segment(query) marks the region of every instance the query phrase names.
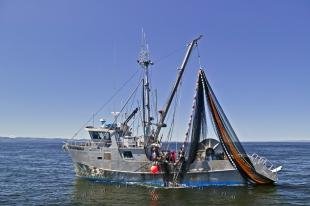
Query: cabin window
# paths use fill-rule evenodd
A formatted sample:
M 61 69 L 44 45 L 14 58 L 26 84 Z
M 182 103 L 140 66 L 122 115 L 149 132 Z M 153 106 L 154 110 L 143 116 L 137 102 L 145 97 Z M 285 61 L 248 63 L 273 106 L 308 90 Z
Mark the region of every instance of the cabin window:
M 131 151 L 124 151 L 123 154 L 124 159 L 133 159 L 133 156 Z
M 100 132 L 98 133 L 100 137 L 100 139 L 107 140 L 111 140 L 110 133 L 108 132 Z
M 107 160 L 111 160 L 111 153 L 109 152 L 105 152 L 104 155 L 104 159 Z
M 111 140 L 110 133 L 108 132 L 103 132 L 93 131 L 89 131 L 89 133 L 92 139 L 100 139 L 104 140 L 109 141 Z
M 89 133 L 92 139 L 101 139 L 98 133 L 98 132 L 93 131 L 89 131 Z

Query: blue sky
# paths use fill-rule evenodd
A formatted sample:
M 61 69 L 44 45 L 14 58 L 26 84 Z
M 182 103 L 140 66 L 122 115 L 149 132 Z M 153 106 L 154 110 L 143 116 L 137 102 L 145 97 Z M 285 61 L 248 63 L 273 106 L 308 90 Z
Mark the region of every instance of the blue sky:
M 70 0 L 32 1 L 0 0 L 0 136 L 63 137 L 70 137 L 112 94 L 128 77 L 138 69 L 136 61 L 140 46 L 141 27 L 146 31 L 154 65 L 151 75 L 153 88 L 158 88 L 160 106 L 164 104 L 184 52 L 181 48 L 190 40 L 200 34 L 205 35 L 199 45 L 201 60 L 220 102 L 241 140 L 253 141 L 260 140 L 310 140 L 310 70 L 310 1 L 204 1 L 85 1 Z M 198 64 L 195 51 L 184 80 L 178 117 L 178 130 L 182 135 L 188 119 Z M 105 109 L 107 113 L 120 107 L 120 100 Z M 174 50 L 178 51 L 168 58 L 163 58 Z M 131 88 L 135 83 L 130 83 Z

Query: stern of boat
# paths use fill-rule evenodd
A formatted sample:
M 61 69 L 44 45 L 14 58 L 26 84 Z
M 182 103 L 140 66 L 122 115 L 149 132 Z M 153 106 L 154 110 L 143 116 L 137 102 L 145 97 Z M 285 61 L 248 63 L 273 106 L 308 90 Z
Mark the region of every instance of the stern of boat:
M 277 173 L 282 170 L 282 166 L 275 167 L 269 160 L 264 157 L 260 156 L 255 153 L 251 154 L 253 155 L 248 155 L 256 171 L 263 176 L 266 177 L 274 182 L 278 181 L 278 175 Z

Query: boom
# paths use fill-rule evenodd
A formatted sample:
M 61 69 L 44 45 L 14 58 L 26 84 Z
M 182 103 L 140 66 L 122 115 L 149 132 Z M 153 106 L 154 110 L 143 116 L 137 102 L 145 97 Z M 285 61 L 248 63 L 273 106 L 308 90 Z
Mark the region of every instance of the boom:
M 155 132 L 154 137 L 155 142 L 158 141 L 158 137 L 162 127 L 165 125 L 164 122 L 168 111 L 174 98 L 179 85 L 187 64 L 191 53 L 194 46 L 197 42 L 202 36 L 201 34 L 199 37 L 191 41 L 189 45 L 184 58 L 179 72 L 177 78 L 170 95 L 167 102 L 164 107 L 163 110 L 160 111 L 160 119 Z

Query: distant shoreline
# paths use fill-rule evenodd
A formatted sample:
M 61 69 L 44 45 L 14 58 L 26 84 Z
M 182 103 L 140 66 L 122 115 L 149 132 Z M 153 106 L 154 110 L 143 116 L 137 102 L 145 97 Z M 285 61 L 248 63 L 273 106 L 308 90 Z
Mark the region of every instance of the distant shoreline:
M 71 140 L 77 140 L 75 141 L 84 140 L 90 140 L 88 139 L 74 139 L 59 137 L 12 137 L 0 136 L 0 140 L 3 139 L 15 139 L 32 140 L 64 140 L 62 141 Z M 279 142 L 284 143 L 301 143 L 305 142 L 306 143 L 310 143 L 310 140 L 248 140 L 244 141 L 240 141 L 243 143 L 256 143 L 254 142 L 261 143 L 275 143 Z M 183 143 L 183 141 L 171 141 L 171 143 Z

